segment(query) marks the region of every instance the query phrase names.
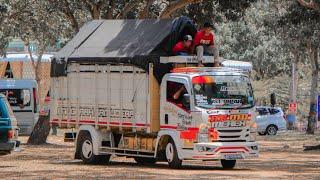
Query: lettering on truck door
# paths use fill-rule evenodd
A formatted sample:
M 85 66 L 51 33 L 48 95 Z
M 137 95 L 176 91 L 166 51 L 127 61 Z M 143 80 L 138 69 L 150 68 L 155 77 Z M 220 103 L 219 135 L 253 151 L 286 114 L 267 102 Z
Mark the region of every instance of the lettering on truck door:
M 191 112 L 191 108 L 190 91 L 187 85 L 186 80 L 177 80 L 169 79 L 166 84 L 167 88 L 166 89 L 166 100 L 164 104 L 164 112 L 165 114 L 164 119 L 164 123 L 161 128 L 165 128 L 177 130 L 179 134 L 180 140 L 182 140 L 185 147 L 188 146 L 192 147 L 192 145 L 197 136 L 197 128 L 194 128 L 195 124 L 193 120 Z

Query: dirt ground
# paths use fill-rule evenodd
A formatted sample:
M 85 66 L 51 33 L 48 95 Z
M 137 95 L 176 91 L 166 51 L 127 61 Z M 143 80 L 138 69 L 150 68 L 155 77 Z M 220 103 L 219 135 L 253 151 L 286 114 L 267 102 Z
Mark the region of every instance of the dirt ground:
M 320 134 L 311 136 L 296 132 L 287 132 L 273 137 L 263 136 L 258 137 L 261 153 L 259 158 L 238 161 L 235 170 L 223 170 L 219 161 L 187 161 L 183 163 L 183 168 L 179 170 L 175 170 L 169 169 L 168 165 L 164 162 L 158 163 L 152 166 L 141 166 L 136 164 L 132 158 L 116 157 L 112 158 L 111 163 L 106 165 L 85 165 L 81 161 L 73 159 L 73 143 L 69 143 L 63 142 L 63 136 L 50 136 L 48 139 L 48 144 L 39 146 L 30 146 L 25 144 L 27 137 L 19 137 L 22 142 L 21 152 L 14 152 L 10 155 L 0 156 L 0 179 L 62 179 L 104 179 L 108 178 L 119 179 L 211 179 L 215 178 L 222 179 L 269 179 L 273 178 L 280 179 L 320 179 L 320 150 L 304 152 L 303 145 L 314 145 L 320 142 Z

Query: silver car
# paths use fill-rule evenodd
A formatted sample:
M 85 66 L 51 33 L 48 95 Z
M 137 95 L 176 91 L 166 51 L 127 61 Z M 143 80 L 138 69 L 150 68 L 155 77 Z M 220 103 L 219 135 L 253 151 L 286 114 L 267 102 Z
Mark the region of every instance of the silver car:
M 257 117 L 256 115 L 257 130 L 260 135 L 276 135 L 278 131 L 282 131 L 286 130 L 286 121 L 284 117 L 284 114 L 281 108 L 279 107 L 257 106 L 256 109 Z

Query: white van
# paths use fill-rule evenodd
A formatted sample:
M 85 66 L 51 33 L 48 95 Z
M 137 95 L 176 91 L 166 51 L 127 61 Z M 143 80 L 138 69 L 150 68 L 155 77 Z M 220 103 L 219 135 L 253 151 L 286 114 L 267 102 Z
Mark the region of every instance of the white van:
M 15 116 L 17 120 L 18 126 L 20 128 L 19 135 L 30 135 L 39 117 L 39 110 L 38 91 L 37 82 L 34 80 L 25 80 L 7 79 L 0 79 L 0 93 L 4 94 L 7 98 L 13 110 Z

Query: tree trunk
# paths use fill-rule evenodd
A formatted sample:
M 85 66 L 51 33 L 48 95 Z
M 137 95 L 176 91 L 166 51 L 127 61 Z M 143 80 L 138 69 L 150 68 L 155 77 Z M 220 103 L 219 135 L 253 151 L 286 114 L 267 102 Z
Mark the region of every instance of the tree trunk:
M 92 14 L 91 12 L 92 16 L 92 19 L 100 19 L 100 6 L 98 5 L 93 5 L 92 8 Z
M 170 3 L 161 13 L 159 17 L 163 19 L 164 18 L 170 18 L 173 13 L 179 9 L 180 9 L 186 6 L 186 5 L 199 3 L 203 1 L 201 0 L 178 0 L 174 1 L 170 2 Z
M 318 49 L 316 48 L 311 48 L 310 51 L 310 57 L 312 69 L 312 78 L 311 85 L 310 102 L 310 106 L 308 119 L 307 134 L 314 134 L 316 121 L 317 107 L 317 99 L 318 93 L 317 95 L 318 83 L 319 66 L 318 61 Z
M 70 8 L 70 2 L 69 4 L 68 0 L 64 0 L 63 2 L 64 2 L 65 9 L 64 7 L 62 11 L 70 21 L 72 26 L 76 33 L 77 32 L 79 31 L 79 25 L 74 15 L 74 11 L 73 13 L 72 10 Z
M 149 11 L 151 6 L 154 2 L 156 0 L 146 0 L 145 4 L 146 3 L 144 8 L 143 8 L 139 14 L 139 19 L 144 19 L 149 17 Z
M 47 136 L 49 135 L 50 129 L 49 116 L 39 116 L 39 118 L 28 140 L 27 144 L 37 145 L 46 143 Z M 45 49 L 45 45 L 40 45 L 38 57 L 37 62 L 35 63 L 31 49 L 29 45 L 29 41 L 27 41 L 28 46 L 28 50 L 33 68 L 35 73 L 35 78 L 37 82 L 38 86 L 38 101 L 40 101 L 40 96 L 42 88 L 41 85 L 41 80 L 40 75 L 42 56 L 43 54 Z
M 290 97 L 291 103 L 296 103 L 296 99 L 297 85 L 297 68 L 299 60 L 299 56 L 298 51 L 297 49 L 293 49 L 292 52 L 294 58 L 292 62 L 292 76 Z M 288 128 L 289 130 L 293 130 L 294 128 L 294 123 L 292 122 L 288 122 Z M 296 116 L 296 113 L 294 112 L 290 112 L 289 111 L 290 115 Z
M 35 145 L 45 144 L 50 131 L 50 127 L 49 116 L 44 116 L 40 115 L 39 118 L 39 119 L 36 124 L 26 144 Z

